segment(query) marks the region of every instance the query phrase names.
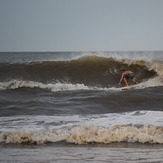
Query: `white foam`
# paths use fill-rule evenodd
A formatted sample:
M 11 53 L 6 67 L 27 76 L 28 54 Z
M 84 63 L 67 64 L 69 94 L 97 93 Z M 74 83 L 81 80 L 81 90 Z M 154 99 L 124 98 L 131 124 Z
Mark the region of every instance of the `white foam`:
M 132 87 L 136 89 L 141 89 L 153 87 L 163 86 L 163 83 L 161 78 L 159 77 L 154 77 L 156 78 L 149 79 L 149 80 L 138 84 L 134 86 Z
M 95 143 L 102 143 L 123 142 L 136 142 L 147 143 L 145 142 L 152 143 L 158 143 L 162 144 L 163 142 L 163 127 L 161 127 L 150 125 L 146 126 L 146 125 L 139 126 L 141 125 L 135 125 L 129 124 L 131 125 L 116 125 L 111 128 L 106 128 L 94 125 L 82 125 L 74 126 L 67 128 L 63 128 L 50 130 L 34 131 L 27 130 L 25 131 L 22 130 L 13 132 L 4 132 L 0 134 L 0 142 L 7 143 L 23 143 L 27 142 L 32 143 L 42 143 L 53 142 L 64 141 L 78 144 Z
M 55 92 L 56 91 L 61 91 L 72 90 L 76 90 L 89 89 L 88 87 L 83 84 L 79 84 L 63 83 L 47 84 L 42 83 L 38 82 L 31 81 L 27 81 L 11 80 L 13 81 L 4 82 L 0 82 L 0 90 L 12 89 L 16 89 L 25 87 L 30 88 L 38 88 L 50 90 Z
M 0 82 L 0 90 L 14 89 L 23 88 L 38 88 L 53 91 L 51 92 L 61 91 L 65 91 L 82 90 L 106 90 L 115 91 L 119 91 L 122 89 L 113 87 L 107 88 L 106 87 L 104 88 L 92 86 L 85 86 L 87 85 L 76 83 L 78 84 L 64 83 L 60 83 L 60 82 L 52 84 L 46 84 L 38 82 L 30 81 L 24 81 L 14 80 L 10 80 L 12 81 L 4 82 Z

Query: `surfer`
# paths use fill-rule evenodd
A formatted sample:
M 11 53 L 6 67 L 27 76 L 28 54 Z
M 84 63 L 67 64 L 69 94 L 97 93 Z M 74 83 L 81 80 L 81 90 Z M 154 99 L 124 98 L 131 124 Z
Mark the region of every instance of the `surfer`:
M 137 84 L 139 83 L 133 79 L 135 75 L 134 74 L 132 71 L 127 70 L 127 71 L 123 69 L 121 69 L 122 76 L 121 77 L 119 84 L 120 85 L 122 80 L 124 80 L 124 81 L 126 85 L 125 87 L 128 87 L 129 86 L 128 83 L 126 79 L 129 79 L 133 82 Z

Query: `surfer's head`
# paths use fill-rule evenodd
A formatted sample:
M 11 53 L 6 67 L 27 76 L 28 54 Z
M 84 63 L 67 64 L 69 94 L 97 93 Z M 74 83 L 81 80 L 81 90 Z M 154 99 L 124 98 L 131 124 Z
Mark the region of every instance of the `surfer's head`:
M 123 68 L 121 68 L 121 72 L 124 72 L 126 70 Z

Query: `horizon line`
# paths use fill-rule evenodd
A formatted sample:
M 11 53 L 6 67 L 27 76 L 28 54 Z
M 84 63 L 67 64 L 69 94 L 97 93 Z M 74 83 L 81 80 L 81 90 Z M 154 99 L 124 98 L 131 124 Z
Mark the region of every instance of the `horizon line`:
M 76 50 L 71 50 L 73 51 L 67 50 L 57 51 L 53 51 L 43 50 L 45 51 L 41 50 L 35 51 L 36 50 L 32 51 L 31 50 L 27 51 L 29 50 L 25 51 L 21 50 L 23 51 L 19 50 L 21 51 L 12 51 L 8 50 L 10 51 L 0 51 L 0 53 L 11 52 L 11 53 L 14 52 L 12 53 L 16 52 L 14 53 L 19 52 L 162 52 L 163 50 L 80 50 L 82 51 L 78 50 L 80 51 Z

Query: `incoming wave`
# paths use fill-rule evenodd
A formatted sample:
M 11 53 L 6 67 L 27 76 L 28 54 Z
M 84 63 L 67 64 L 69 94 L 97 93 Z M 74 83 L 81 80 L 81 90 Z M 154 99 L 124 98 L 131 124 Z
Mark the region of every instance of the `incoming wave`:
M 15 80 L 20 81 L 32 81 L 42 83 L 64 83 L 79 84 L 83 84 L 87 86 L 106 87 L 116 87 L 119 81 L 120 77 L 120 69 L 122 68 L 129 69 L 135 73 L 136 79 L 140 82 L 146 81 L 158 75 L 159 75 L 157 71 L 156 67 L 149 67 L 148 63 L 144 61 L 130 61 L 126 59 L 118 61 L 112 58 L 108 58 L 93 56 L 86 56 L 80 58 L 76 60 L 66 61 L 55 61 L 37 62 L 25 64 L 26 63 L 21 63 L 7 64 L 9 63 L 0 64 L 0 76 L 1 82 L 11 81 Z

